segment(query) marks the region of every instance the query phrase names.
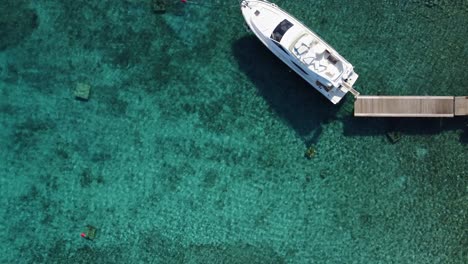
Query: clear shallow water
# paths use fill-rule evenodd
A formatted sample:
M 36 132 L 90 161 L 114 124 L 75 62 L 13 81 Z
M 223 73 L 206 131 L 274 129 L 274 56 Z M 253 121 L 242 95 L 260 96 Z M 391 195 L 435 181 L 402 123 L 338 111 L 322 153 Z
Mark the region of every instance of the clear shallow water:
M 341 105 L 333 106 L 285 66 L 244 29 L 237 1 L 195 1 L 186 5 L 174 1 L 165 14 L 153 14 L 147 0 L 116 1 L 2 1 L 0 15 L 1 44 L 0 49 L 0 173 L 1 187 L 0 263 L 463 263 L 467 256 L 467 119 L 360 119 L 352 117 L 352 99 L 349 95 Z M 379 2 L 357 1 L 344 5 L 342 1 L 276 1 L 279 5 L 297 17 L 319 34 L 354 65 L 360 76 L 356 86 L 362 94 L 417 95 L 468 95 L 465 64 L 468 59 L 468 3 L 464 1 L 391 1 Z M 73 99 L 73 88 L 80 82 L 92 86 L 90 101 L 84 102 Z M 83 240 L 80 235 L 87 223 L 99 228 L 95 241 Z M 390 144 L 386 131 L 399 131 L 403 138 L 395 144 Z M 306 160 L 304 153 L 308 146 L 315 146 L 316 156 Z

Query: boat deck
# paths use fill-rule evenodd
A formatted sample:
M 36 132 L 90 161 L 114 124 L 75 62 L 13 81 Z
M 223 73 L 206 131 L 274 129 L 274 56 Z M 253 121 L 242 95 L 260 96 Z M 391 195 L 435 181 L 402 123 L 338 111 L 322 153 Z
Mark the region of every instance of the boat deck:
M 358 96 L 354 105 L 355 106 L 354 115 L 358 117 L 450 117 L 468 115 L 468 97 L 440 96 Z

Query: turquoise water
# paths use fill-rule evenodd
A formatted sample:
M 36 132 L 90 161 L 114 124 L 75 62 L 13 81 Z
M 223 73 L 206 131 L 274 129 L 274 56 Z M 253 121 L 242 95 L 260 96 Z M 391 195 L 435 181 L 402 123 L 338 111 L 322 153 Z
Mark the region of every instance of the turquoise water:
M 366 119 L 352 117 L 353 99 L 349 94 L 341 105 L 333 105 L 284 65 L 244 28 L 237 1 L 168 1 L 166 13 L 154 13 L 148 0 L 98 1 L 4 0 L 0 3 L 0 175 L 1 187 L 0 263 L 466 263 L 468 256 L 468 162 L 468 119 Z M 278 1 L 277 4 L 293 14 L 320 35 L 353 64 L 360 77 L 355 86 L 362 94 L 411 95 L 468 95 L 468 2 L 439 0 L 347 1 Z M 91 86 L 89 101 L 74 100 L 74 90 L 79 82 Z M 79 237 L 88 224 L 98 228 L 95 240 L 89 240 Z M 402 138 L 392 145 L 386 132 L 398 132 Z M 309 160 L 303 155 L 309 146 L 315 149 L 316 155 Z

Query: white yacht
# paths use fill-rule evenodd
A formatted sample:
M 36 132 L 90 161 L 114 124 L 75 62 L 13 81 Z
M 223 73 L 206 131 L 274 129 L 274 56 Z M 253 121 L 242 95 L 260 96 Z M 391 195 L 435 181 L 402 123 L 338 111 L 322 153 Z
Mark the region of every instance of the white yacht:
M 264 0 L 243 0 L 241 3 L 241 10 L 248 27 L 261 41 L 265 45 L 277 56 L 292 69 L 326 97 L 334 104 L 338 103 L 350 90 L 356 97 L 359 93 L 352 88 L 359 75 L 354 72 L 352 65 L 316 34 L 296 19 L 274 4 Z

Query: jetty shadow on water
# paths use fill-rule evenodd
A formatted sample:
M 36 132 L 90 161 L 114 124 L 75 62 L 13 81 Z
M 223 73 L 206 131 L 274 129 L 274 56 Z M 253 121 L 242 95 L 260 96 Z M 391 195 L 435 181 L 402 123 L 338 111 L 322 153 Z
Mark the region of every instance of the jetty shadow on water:
M 336 112 L 340 109 L 340 105 L 335 105 L 330 102 L 271 52 L 254 36 L 245 36 L 233 43 L 233 48 L 234 55 L 239 65 L 240 70 L 245 72 L 257 89 L 259 94 L 263 97 L 276 114 L 286 122 L 302 139 L 307 146 L 316 143 L 322 130 L 321 125 L 328 122 L 336 117 Z
M 440 118 L 402 118 L 386 117 L 388 118 L 356 117 L 350 116 L 343 119 L 344 131 L 345 136 L 361 136 L 384 135 L 390 132 L 396 132 L 402 135 L 433 135 L 441 133 L 445 131 L 451 131 L 456 130 L 461 131 L 459 141 L 463 144 L 468 144 L 468 117 Z

